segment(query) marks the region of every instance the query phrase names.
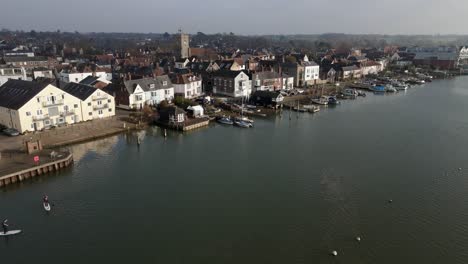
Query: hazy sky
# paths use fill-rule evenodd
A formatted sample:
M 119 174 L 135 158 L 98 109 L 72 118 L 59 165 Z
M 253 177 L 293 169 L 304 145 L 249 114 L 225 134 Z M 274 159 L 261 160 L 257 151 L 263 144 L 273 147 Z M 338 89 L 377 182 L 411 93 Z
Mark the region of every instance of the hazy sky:
M 308 34 L 332 32 L 339 33 L 375 33 L 398 34 L 468 34 L 466 13 L 468 9 L 468 0 L 236 0 L 129 0 L 125 1 L 117 0 L 5 0 L 0 6 L 0 28 L 31 30 L 53 30 L 91 32 L 175 32 L 181 27 L 185 32 L 194 33 L 201 31 L 206 33 L 231 32 L 238 34 L 286 34 L 303 33 Z

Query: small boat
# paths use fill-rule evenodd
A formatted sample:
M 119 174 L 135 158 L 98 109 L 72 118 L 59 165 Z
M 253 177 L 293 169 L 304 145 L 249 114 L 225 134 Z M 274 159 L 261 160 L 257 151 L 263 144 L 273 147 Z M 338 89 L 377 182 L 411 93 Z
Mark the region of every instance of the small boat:
M 46 212 L 47 210 L 47 212 L 51 211 L 51 208 L 50 203 L 43 202 L 43 206 Z
M 236 120 L 235 122 L 234 120 L 234 125 L 244 128 L 248 128 L 252 127 L 252 124 L 248 122 L 240 120 Z
M 342 93 L 343 93 L 344 96 L 350 98 L 354 99 L 358 96 L 358 92 L 355 89 L 351 88 L 347 88 L 345 89 L 344 89 Z
M 315 104 L 324 105 L 328 105 L 328 97 L 326 96 L 320 96 L 322 97 L 318 98 L 311 99 L 311 102 Z
M 247 118 L 249 117 L 243 116 L 239 116 L 241 117 L 237 117 L 236 116 L 235 121 L 242 121 L 247 122 L 253 124 L 254 122 L 254 120 Z
M 216 120 L 219 123 L 227 125 L 233 125 L 233 122 L 230 117 L 222 117 Z
M 366 97 L 366 93 L 362 91 L 358 91 L 358 94 L 357 95 L 362 97 Z
M 295 107 L 294 106 L 293 111 L 300 112 L 307 112 L 307 109 L 306 109 L 302 107 Z
M 408 88 L 408 86 L 404 84 L 400 83 L 397 83 L 393 84 L 393 86 L 394 87 L 398 90 L 407 90 Z
M 320 107 L 313 105 L 304 105 L 304 108 L 308 110 L 308 112 L 313 113 L 319 112 L 320 111 Z
M 390 92 L 393 93 L 397 92 L 397 89 L 390 85 L 389 85 L 385 87 L 386 91 L 386 92 Z
M 339 102 L 335 96 L 330 96 L 328 99 L 328 104 L 331 105 L 336 105 L 340 104 L 340 100 Z
M 372 91 L 377 92 L 384 92 L 386 91 L 385 86 L 381 85 L 377 85 L 372 87 Z

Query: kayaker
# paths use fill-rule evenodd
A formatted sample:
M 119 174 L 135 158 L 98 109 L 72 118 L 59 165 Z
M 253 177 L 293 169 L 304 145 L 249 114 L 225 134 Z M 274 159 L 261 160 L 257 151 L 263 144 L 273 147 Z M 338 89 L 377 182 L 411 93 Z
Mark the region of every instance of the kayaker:
M 49 203 L 48 198 L 48 197 L 46 194 L 43 198 L 43 202 L 46 204 L 48 204 Z

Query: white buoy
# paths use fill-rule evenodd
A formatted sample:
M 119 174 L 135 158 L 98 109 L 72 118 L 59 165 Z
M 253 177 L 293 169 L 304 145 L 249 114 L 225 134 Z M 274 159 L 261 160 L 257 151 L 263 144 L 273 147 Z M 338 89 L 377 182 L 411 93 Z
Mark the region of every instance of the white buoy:
M 338 254 L 338 252 L 337 251 L 333 251 L 330 253 L 334 256 L 337 256 Z
M 394 201 L 391 199 L 387 201 L 390 203 L 392 203 Z
M 463 170 L 461 169 L 463 168 L 458 168 L 459 171 Z
M 357 235 L 356 239 L 359 243 L 361 240 L 362 239 L 358 236 Z

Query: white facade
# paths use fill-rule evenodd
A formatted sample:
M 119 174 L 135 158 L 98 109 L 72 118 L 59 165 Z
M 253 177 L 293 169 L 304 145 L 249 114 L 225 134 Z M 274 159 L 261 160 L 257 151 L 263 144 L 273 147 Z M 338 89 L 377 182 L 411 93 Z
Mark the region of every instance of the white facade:
M 319 79 L 319 65 L 313 65 L 311 66 L 304 66 L 304 81 L 307 82 L 314 81 Z
M 199 80 L 193 81 L 189 81 L 189 83 L 182 84 L 178 84 L 174 83 L 173 85 L 175 94 L 180 94 L 184 96 L 184 98 L 191 99 L 199 96 L 202 95 L 202 89 L 201 80 L 197 79 Z
M 174 87 L 169 87 L 166 89 L 151 90 L 145 92 L 138 84 L 133 93 L 129 95 L 129 109 L 142 109 L 145 104 L 150 105 L 156 105 L 160 103 L 165 100 L 170 101 L 174 99 Z
M 252 92 L 252 82 L 247 74 L 240 72 L 234 79 L 227 77 L 214 77 L 213 93 L 217 94 L 224 95 L 232 97 L 249 97 Z
M 81 116 L 80 99 L 77 98 L 52 85 L 48 85 L 29 101 L 17 110 L 0 107 L 0 123 L 16 129 L 22 133 L 29 131 L 33 131 L 67 123 L 70 124 L 81 121 Z
M 52 70 L 45 69 L 43 70 L 33 70 L 33 79 L 42 78 L 54 78 L 54 75 Z
M 0 68 L 0 86 L 7 82 L 10 79 L 23 80 L 27 80 L 26 70 L 24 68 L 14 67 L 4 67 Z
M 86 121 L 114 116 L 115 114 L 115 102 L 114 97 L 99 89 L 96 89 L 96 91 L 84 101 L 81 101 L 82 115 L 82 121 Z
M 84 79 L 89 76 L 93 76 L 95 74 L 96 77 L 104 79 L 108 81 L 112 81 L 112 75 L 111 73 L 101 72 L 97 72 L 93 73 L 93 72 L 73 73 L 69 73 L 61 72 L 60 75 L 60 80 L 67 83 L 72 82 L 78 83 L 82 81 Z
M 282 89 L 289 90 L 293 89 L 294 85 L 294 77 L 290 76 L 292 77 L 284 77 L 282 78 L 283 82 Z

